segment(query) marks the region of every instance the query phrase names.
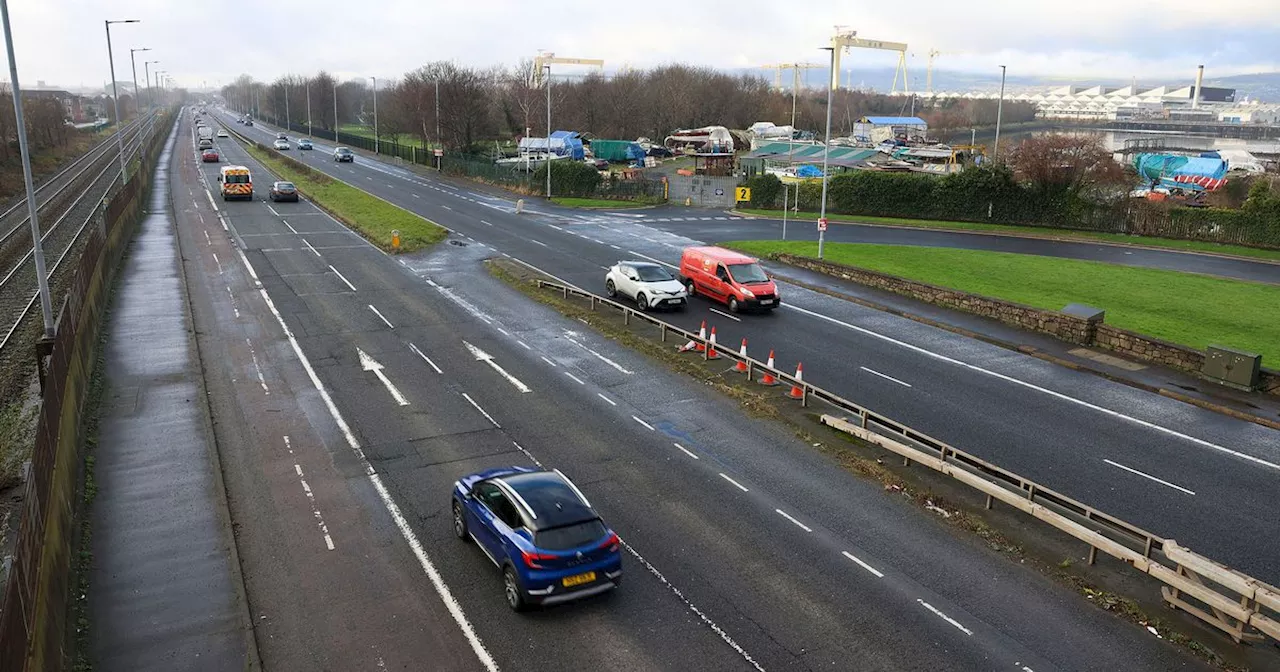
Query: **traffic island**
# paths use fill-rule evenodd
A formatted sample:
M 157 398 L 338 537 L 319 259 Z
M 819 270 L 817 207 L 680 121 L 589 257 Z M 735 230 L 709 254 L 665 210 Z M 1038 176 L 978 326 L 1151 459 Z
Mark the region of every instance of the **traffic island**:
M 486 261 L 489 272 L 535 301 L 592 328 L 604 336 L 641 353 L 734 399 L 749 416 L 778 421 L 818 452 L 853 475 L 878 482 L 888 496 L 907 498 L 926 515 L 935 516 L 951 529 L 1011 561 L 1032 568 L 1099 607 L 1183 647 L 1209 663 L 1226 670 L 1257 669 L 1280 664 L 1280 653 L 1272 647 L 1239 647 L 1200 620 L 1169 612 L 1160 598 L 1161 583 L 1101 554 L 1091 566 L 1089 546 L 1008 507 L 997 505 L 990 509 L 982 495 L 929 468 L 905 465 L 896 453 L 822 425 L 822 414 L 840 412 L 817 397 L 809 395 L 806 406 L 790 397 L 792 386 L 787 380 L 772 388 L 759 384 L 759 368 L 750 378 L 730 358 L 710 359 L 695 346 L 690 349 L 685 336 L 639 319 L 631 319 L 598 298 L 587 298 L 538 283 L 554 280 L 514 261 L 499 258 Z M 737 352 L 737 344 L 719 344 L 719 348 Z

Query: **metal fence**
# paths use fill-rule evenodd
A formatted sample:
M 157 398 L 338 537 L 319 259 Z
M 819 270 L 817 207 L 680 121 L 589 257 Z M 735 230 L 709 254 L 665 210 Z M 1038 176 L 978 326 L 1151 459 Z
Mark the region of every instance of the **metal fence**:
M 403 144 L 384 139 L 377 141 L 370 137 L 314 127 L 308 128 L 307 124 L 287 123 L 265 115 L 261 120 L 278 127 L 287 129 L 301 135 L 309 135 L 334 142 L 338 144 L 380 154 L 401 159 L 407 162 L 431 166 L 435 165 L 433 151 L 413 145 Z
M 747 380 L 766 373 L 798 390 L 802 406 L 818 399 L 845 416 L 823 415 L 822 423 L 901 455 L 905 464 L 918 463 L 932 468 L 985 494 L 988 509 L 998 500 L 1020 510 L 1088 544 L 1090 565 L 1099 550 L 1163 582 L 1162 595 L 1166 602 L 1222 630 L 1237 643 L 1259 641 L 1267 637 L 1280 644 L 1280 589 L 1227 567 L 1122 520 L 963 451 L 883 415 L 752 358 L 727 350 L 717 350 L 721 357 L 745 364 Z M 708 359 L 712 341 L 633 308 L 570 285 L 538 279 L 537 286 L 559 290 L 565 298 L 575 296 L 587 299 L 592 310 L 599 306 L 620 310 L 627 325 L 635 318 L 656 326 L 663 343 L 672 337 L 702 346 L 701 355 Z
M 0 620 L 0 667 L 2 671 L 64 669 L 70 633 L 68 619 L 72 597 L 71 555 L 77 539 L 76 513 L 82 463 L 83 404 L 92 378 L 103 313 L 109 294 L 109 286 L 142 212 L 150 188 L 157 155 L 169 135 L 168 124 L 162 124 L 148 141 L 137 174 L 105 205 L 100 215 L 100 224 L 89 235 L 58 316 L 56 334 L 48 364 L 34 450 L 27 477 L 17 540 Z

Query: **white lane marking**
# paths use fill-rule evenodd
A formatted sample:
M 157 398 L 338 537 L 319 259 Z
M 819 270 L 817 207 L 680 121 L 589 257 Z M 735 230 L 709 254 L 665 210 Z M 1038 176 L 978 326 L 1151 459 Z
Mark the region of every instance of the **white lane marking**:
M 434 287 L 444 296 L 457 304 L 469 313 L 487 324 L 491 324 L 492 320 L 485 313 L 465 299 L 455 293 L 450 289 L 439 285 L 428 278 L 426 280 L 428 284 Z
M 957 621 L 946 615 L 931 605 L 918 597 L 916 601 L 932 612 L 966 634 L 971 636 L 973 633 Z
M 226 286 L 227 292 L 229 296 L 233 310 L 234 315 L 237 319 L 241 316 L 237 306 L 234 294 L 232 291 L 230 285 Z
M 565 375 L 569 377 L 576 382 L 581 385 L 585 385 L 585 382 L 577 377 L 573 374 L 567 371 L 566 370 Z
M 633 250 L 628 250 L 628 253 L 666 266 L 673 269 L 678 269 L 678 267 L 674 265 L 664 261 L 636 252 Z
M 679 449 L 687 455 L 695 460 L 700 459 L 697 455 L 690 451 L 679 443 L 673 443 L 673 445 Z
M 505 329 L 500 327 L 496 327 L 497 330 L 501 333 L 506 336 L 510 336 L 512 334 Z
M 256 353 L 249 338 L 245 338 L 247 346 L 248 345 L 251 355 L 252 362 L 260 385 L 264 391 L 264 395 L 270 395 L 270 391 L 267 384 L 262 370 L 256 357 Z
M 321 253 L 314 247 L 305 239 L 302 239 L 302 241 L 306 247 L 312 251 L 317 257 L 321 257 Z
M 550 227 L 557 230 L 561 231 L 565 230 L 561 227 L 553 224 L 549 224 Z
M 858 367 L 864 371 L 909 388 L 913 387 L 912 385 L 903 381 L 863 366 Z
M 218 207 L 215 202 L 212 195 L 211 191 L 206 189 L 206 194 L 211 206 L 215 212 L 218 211 Z
M 642 419 L 634 415 L 631 417 L 637 422 L 643 426 L 651 431 L 655 431 L 653 426 L 648 423 Z
M 1109 459 L 1102 460 L 1110 465 L 1132 473 L 1151 480 L 1166 486 L 1194 496 L 1196 493 L 1188 489 L 1174 484 L 1151 475 L 1145 473 L 1133 468 L 1120 464 Z
M 782 516 L 806 532 L 812 532 L 812 529 L 802 523 L 787 513 L 780 509 L 775 509 L 776 513 Z
M 295 228 L 290 225 L 287 221 L 282 219 L 282 222 L 292 233 L 297 234 L 299 233 Z
M 554 367 L 558 366 L 553 361 L 544 356 L 540 356 L 543 361 L 544 361 L 553 367 Z
M 491 422 L 496 427 L 500 428 L 502 426 L 478 404 L 475 400 L 470 397 L 470 395 L 464 392 L 462 396 Z
M 492 226 L 493 225 L 489 222 L 485 220 L 478 220 L 483 224 L 484 224 L 488 226 Z
M 710 311 L 717 314 L 735 321 L 741 322 L 741 319 L 728 313 L 726 313 L 715 308 L 709 308 Z
M 355 287 L 350 283 L 346 277 L 337 270 L 334 266 L 330 264 L 329 267 L 353 292 L 357 291 Z
M 526 349 L 531 351 L 532 349 L 531 347 L 521 340 L 517 340 L 518 344 Z
M 545 243 L 544 243 L 535 239 L 527 239 L 531 242 L 538 245 L 545 247 L 549 247 L 550 246 Z
M 1267 467 L 1280 471 L 1280 464 L 1275 463 L 1201 439 L 1085 401 L 1003 374 L 913 345 L 873 331 L 791 304 L 781 304 L 785 307 L 850 329 L 881 340 L 898 345 L 923 355 L 959 366 L 1003 380 L 1053 397 L 1065 401 L 1172 436 Z
M 605 245 L 604 241 L 598 239 L 592 238 L 591 240 L 596 243 L 601 245 Z
M 463 343 L 469 352 L 474 356 L 477 361 L 481 361 L 485 363 L 502 376 L 522 393 L 532 392 L 530 388 L 517 378 L 508 372 L 494 361 L 494 358 L 488 353 L 464 340 Z
M 748 662 L 757 672 L 765 672 L 760 664 L 755 661 L 751 655 L 732 639 L 729 634 L 713 621 L 703 612 L 686 598 L 681 591 L 672 584 L 651 564 L 624 540 L 619 539 L 622 544 L 634 558 L 646 567 L 651 574 L 670 589 L 680 600 L 724 641 Z
M 251 265 L 243 251 L 237 247 L 236 249 L 243 263 L 246 267 L 250 275 L 254 282 L 255 288 L 262 289 L 262 284 L 256 273 L 255 269 Z
M 452 211 L 452 209 L 450 206 L 446 205 L 442 205 L 439 207 L 443 207 L 441 208 Z
M 312 506 L 313 512 L 328 549 L 329 550 L 335 550 L 335 546 L 330 535 L 321 513 L 316 503 L 314 495 L 307 481 L 299 464 L 295 462 L 295 471 L 299 479 L 305 493 Z M 287 436 L 285 438 L 286 444 L 290 443 Z
M 537 466 L 541 468 L 543 466 L 541 462 L 530 452 L 522 446 L 517 442 L 513 440 L 512 442 L 514 446 Z
M 410 341 L 409 348 L 425 361 L 439 374 L 443 373 L 441 369 L 414 344 Z
M 217 255 L 214 252 L 212 255 L 213 259 L 219 270 L 219 274 L 223 274 L 224 272 L 223 268 Z
M 368 372 L 372 372 L 386 388 L 398 405 L 403 406 L 409 405 L 409 402 L 393 383 L 389 380 L 383 372 L 384 367 L 372 357 L 359 348 L 357 348 L 357 352 L 362 370 Z
M 203 231 L 205 238 L 206 236 L 207 245 L 210 246 L 212 245 L 211 239 L 207 231 Z
M 367 304 L 368 308 L 378 316 L 388 327 L 393 329 L 395 328 L 393 324 L 389 322 L 385 316 L 375 307 L 371 304 Z
M 420 198 L 420 196 L 416 193 L 412 193 L 412 196 L 415 198 Z
M 601 393 L 597 393 L 597 396 L 609 403 L 613 406 L 617 407 L 617 403 L 610 399 L 606 396 Z
M 620 250 L 623 249 L 619 246 L 615 244 L 610 244 L 610 247 L 616 250 Z
M 624 374 L 630 375 L 634 372 L 626 369 L 611 359 L 600 354 L 583 344 L 579 342 L 566 332 L 566 339 L 585 350 L 602 361 Z
M 878 578 L 883 578 L 884 574 L 870 565 L 846 551 L 842 551 L 843 555 L 856 563 L 864 569 L 876 576 Z
M 728 476 L 723 473 L 718 473 L 718 475 L 744 492 L 750 492 L 747 488 Z
M 270 204 L 266 204 L 266 206 L 272 213 L 274 215 L 278 217 L 281 216 Z

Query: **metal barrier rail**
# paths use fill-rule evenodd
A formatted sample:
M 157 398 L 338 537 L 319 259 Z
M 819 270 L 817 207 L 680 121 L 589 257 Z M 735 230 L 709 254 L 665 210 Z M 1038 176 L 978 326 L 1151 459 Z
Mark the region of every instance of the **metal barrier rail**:
M 1280 643 L 1280 589 L 1227 567 L 1129 523 L 956 448 L 858 404 L 748 356 L 726 349 L 717 351 L 720 357 L 745 364 L 747 379 L 764 372 L 801 390 L 800 402 L 807 407 L 811 397 L 853 416 L 853 421 L 823 414 L 822 423 L 903 456 L 904 464 L 916 462 L 942 472 L 986 494 L 986 509 L 998 499 L 1089 544 L 1089 564 L 1093 564 L 1099 550 L 1163 582 L 1162 595 L 1167 602 L 1219 628 L 1238 642 L 1263 640 L 1262 633 Z M 629 306 L 564 283 L 537 279 L 537 287 L 558 289 L 565 298 L 575 296 L 587 299 L 593 311 L 598 304 L 621 311 L 625 325 L 635 318 L 659 328 L 661 341 L 666 342 L 670 333 L 701 346 L 706 360 L 713 341 Z M 1162 556 L 1177 569 L 1161 564 L 1156 556 Z M 1205 584 L 1204 578 L 1228 592 Z M 1186 597 L 1196 598 L 1200 604 L 1189 602 Z

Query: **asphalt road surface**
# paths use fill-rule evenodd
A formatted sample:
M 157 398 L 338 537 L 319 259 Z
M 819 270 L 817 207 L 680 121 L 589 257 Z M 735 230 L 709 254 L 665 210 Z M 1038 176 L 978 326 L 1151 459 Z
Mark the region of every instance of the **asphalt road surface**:
M 487 275 L 480 263 L 493 249 L 459 238 L 421 255 L 393 260 L 306 203 L 209 201 L 219 215 L 189 225 L 187 252 L 211 279 L 227 282 L 226 300 L 214 305 L 226 327 L 249 332 L 249 350 L 229 349 L 228 373 L 240 412 L 264 406 L 299 417 L 311 470 L 340 472 L 315 501 L 274 501 L 271 511 L 238 524 L 261 547 L 273 536 L 318 555 L 348 553 L 352 563 L 330 567 L 323 583 L 298 562 L 298 576 L 282 580 L 336 593 L 400 594 L 354 565 L 356 556 L 395 581 L 402 580 L 407 546 L 420 567 L 418 587 L 406 590 L 408 604 L 327 606 L 315 598 L 275 604 L 279 620 L 329 634 L 348 628 L 341 646 L 321 641 L 327 669 L 350 669 L 373 654 L 354 642 L 363 634 L 377 639 L 378 666 L 534 669 L 940 669 L 1203 669 L 1181 651 L 1116 618 L 882 490 L 881 485 L 854 477 L 775 424 L 746 417 L 728 400 L 534 303 Z M 625 540 L 625 580 L 620 590 L 584 602 L 518 615 L 506 609 L 497 573 L 477 549 L 452 538 L 448 508 L 450 483 L 467 472 L 510 463 L 563 468 Z M 403 651 L 369 617 L 384 622 L 396 612 L 420 619 L 429 642 L 405 638 Z M 240 468 L 267 490 L 281 456 L 253 475 L 252 458 L 263 449 L 246 443 Z M 226 159 L 252 168 L 260 191 L 267 175 L 238 145 L 219 142 Z M 296 668 L 297 645 L 273 643 L 279 669 Z M 250 580 L 250 603 L 278 588 Z M 346 520 L 346 532 L 317 526 L 315 518 Z M 284 427 L 270 426 L 259 437 L 277 444 Z M 217 165 L 198 166 L 211 186 Z M 456 626 L 441 630 L 444 606 Z
M 729 316 L 722 307 L 698 298 L 686 313 L 673 313 L 670 320 L 695 332 L 702 321 L 718 328 L 719 341 L 734 348 L 745 337 L 756 356 L 775 348 L 780 368 L 804 363 L 805 379 L 994 463 L 1272 583 L 1280 580 L 1280 535 L 1276 535 L 1277 507 L 1273 497 L 1280 474 L 1280 432 L 1239 420 L 798 287 L 783 286 L 783 308 L 770 315 Z M 705 240 L 646 225 L 647 213 L 570 210 L 532 202 L 521 216 L 514 213 L 514 203 L 490 192 L 420 175 L 361 156 L 352 164 L 333 163 L 329 146 L 319 142 L 313 152 L 289 151 L 294 158 L 584 288 L 602 291 L 603 269 L 620 258 L 647 259 L 674 265 L 682 248 Z M 697 227 L 746 226 L 743 221 L 710 211 L 698 216 Z M 238 128 L 227 118 L 229 127 L 265 142 L 274 136 L 274 128 Z

